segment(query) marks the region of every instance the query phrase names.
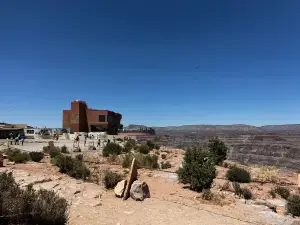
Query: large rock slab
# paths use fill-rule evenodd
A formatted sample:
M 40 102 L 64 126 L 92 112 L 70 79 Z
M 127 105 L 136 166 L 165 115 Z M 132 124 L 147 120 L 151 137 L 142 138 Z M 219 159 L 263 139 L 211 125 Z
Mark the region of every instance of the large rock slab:
M 134 158 L 131 165 L 131 167 L 128 179 L 127 180 L 127 184 L 124 194 L 123 200 L 127 200 L 129 198 L 130 194 L 130 189 L 132 184 L 136 179 L 137 181 L 137 174 L 138 176 L 137 167 L 136 161 Z
M 118 197 L 122 198 L 124 195 L 125 190 L 127 182 L 127 180 L 123 180 L 119 182 L 118 183 L 114 189 L 115 195 Z
M 130 191 L 130 195 L 134 200 L 138 201 L 142 201 L 146 198 L 150 198 L 150 193 L 148 185 L 144 182 L 138 181 L 134 181 L 132 185 Z

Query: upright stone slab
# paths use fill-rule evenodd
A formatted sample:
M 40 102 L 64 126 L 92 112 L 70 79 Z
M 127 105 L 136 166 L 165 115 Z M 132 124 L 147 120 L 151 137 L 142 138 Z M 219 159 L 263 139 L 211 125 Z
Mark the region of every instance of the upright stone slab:
M 123 200 L 127 200 L 128 199 L 130 195 L 130 191 L 132 183 L 136 180 L 137 180 L 137 175 L 138 175 L 136 162 L 135 157 L 132 162 L 129 176 L 127 181 L 127 185 L 125 190 Z
M 4 166 L 3 163 L 4 158 L 1 152 L 0 154 L 0 167 L 3 167 Z

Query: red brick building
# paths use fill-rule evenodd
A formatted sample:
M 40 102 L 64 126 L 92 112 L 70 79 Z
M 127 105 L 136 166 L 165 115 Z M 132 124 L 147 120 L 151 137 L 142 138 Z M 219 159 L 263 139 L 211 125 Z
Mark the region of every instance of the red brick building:
M 106 110 L 97 110 L 88 108 L 86 102 L 77 100 L 72 102 L 71 103 L 71 110 L 63 110 L 63 128 L 67 129 L 69 128 L 71 133 L 76 132 L 96 132 L 105 131 L 109 134 L 117 134 L 118 129 L 122 128 L 121 122 L 122 116 L 121 114 L 112 111 Z

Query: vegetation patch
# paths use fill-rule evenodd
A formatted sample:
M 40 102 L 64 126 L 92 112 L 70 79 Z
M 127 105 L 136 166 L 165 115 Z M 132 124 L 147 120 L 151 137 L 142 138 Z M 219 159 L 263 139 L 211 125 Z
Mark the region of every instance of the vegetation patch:
M 28 153 L 26 152 L 21 152 L 19 149 L 15 149 L 11 150 L 11 149 L 4 152 L 7 154 L 9 161 L 14 161 L 16 163 L 25 163 L 30 160 L 30 157 Z
M 197 191 L 201 191 L 204 189 L 209 189 L 216 175 L 216 171 L 214 163 L 209 156 L 210 156 L 210 153 L 198 147 L 193 147 L 186 150 L 184 158 L 183 167 L 177 171 L 178 175 L 179 181 L 184 184 L 190 184 L 190 189 Z
M 112 143 L 108 143 L 104 148 L 103 151 L 103 155 L 104 157 L 108 157 L 110 155 L 119 155 L 121 154 L 123 150 L 121 146 L 118 144 L 111 142 Z
M 129 139 L 126 143 L 124 147 L 123 151 L 127 153 L 131 151 L 136 145 L 136 141 L 132 139 Z
M 123 177 L 119 174 L 115 172 L 109 171 L 110 170 L 106 171 L 105 170 L 104 177 L 104 181 L 103 179 L 104 184 L 107 189 L 111 189 L 116 188 L 114 187 L 118 184 L 117 183 L 121 181 Z
M 68 150 L 67 146 L 65 145 L 64 145 L 60 148 L 61 152 L 61 153 L 68 154 L 70 153 Z
M 161 169 L 167 169 L 172 167 L 170 162 L 168 161 L 166 162 L 161 162 Z
M 0 195 L 1 211 L 0 209 L 1 224 L 41 224 L 50 225 L 54 224 L 61 225 L 67 224 L 68 216 L 68 204 L 66 200 L 60 197 L 53 191 L 49 191 L 42 189 L 38 191 L 33 190 L 31 186 L 24 190 L 20 188 L 13 178 L 12 173 L 4 173 L 0 175 Z
M 251 178 L 250 173 L 246 170 L 245 169 L 234 166 L 227 171 L 226 175 L 227 179 L 233 182 L 247 183 L 251 182 Z
M 137 163 L 138 168 L 155 169 L 159 168 L 158 160 L 158 156 L 156 155 L 147 155 L 136 153 L 138 154 L 130 154 L 130 153 L 125 155 L 122 165 L 125 168 L 129 168 L 131 165 L 133 158 L 135 158 Z
M 276 186 L 270 190 L 269 193 L 274 199 L 276 196 L 277 193 L 281 198 L 286 199 L 290 196 L 290 192 L 287 188 L 279 186 Z
M 32 161 L 36 162 L 40 162 L 44 157 L 44 153 L 42 152 L 30 152 L 29 154 Z
M 81 160 L 77 158 L 73 158 L 69 156 L 66 156 L 62 154 L 58 154 L 52 161 L 52 163 L 58 167 L 60 172 L 63 173 L 65 173 L 77 179 L 81 179 L 86 180 L 90 175 L 90 171 L 85 165 L 82 160 L 81 158 Z
M 228 149 L 223 141 L 219 140 L 216 136 L 215 138 L 209 140 L 208 148 L 211 154 L 211 157 L 215 164 L 218 165 L 222 165 L 223 161 L 226 160 L 226 156 L 227 156 Z
M 151 148 L 147 145 L 141 144 L 143 145 L 140 145 L 138 149 L 139 153 L 144 154 L 148 154 L 150 152 Z
M 286 208 L 288 213 L 294 216 L 300 216 L 300 196 L 298 195 L 292 195 L 288 197 L 287 202 Z

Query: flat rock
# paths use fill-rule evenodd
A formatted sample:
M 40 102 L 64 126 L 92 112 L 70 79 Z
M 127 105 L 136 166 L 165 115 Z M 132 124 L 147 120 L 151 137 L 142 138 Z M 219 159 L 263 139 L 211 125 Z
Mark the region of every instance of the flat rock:
M 123 180 L 119 182 L 118 183 L 114 189 L 115 195 L 118 197 L 122 198 L 124 195 L 125 190 L 127 182 L 127 180 Z

